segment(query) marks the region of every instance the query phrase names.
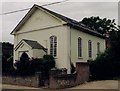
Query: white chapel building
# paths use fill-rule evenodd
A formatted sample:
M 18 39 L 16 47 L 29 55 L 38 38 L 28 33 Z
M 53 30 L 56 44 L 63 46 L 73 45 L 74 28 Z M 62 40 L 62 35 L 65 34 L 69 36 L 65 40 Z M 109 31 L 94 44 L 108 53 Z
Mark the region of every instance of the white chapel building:
M 105 49 L 105 37 L 99 33 L 92 30 L 91 30 L 84 25 L 74 20 L 57 13 L 55 13 L 55 12 L 45 8 L 37 5 L 34 5 L 24 17 L 18 24 L 11 33 L 13 36 L 14 34 L 14 61 L 19 59 L 23 52 L 26 52 L 30 58 L 41 58 L 46 54 L 52 55 L 55 59 L 56 63 L 56 67 L 61 68 L 65 68 L 69 71 L 67 72 L 70 73 L 70 63 L 71 61 L 74 65 L 75 67 L 77 61 L 78 62 L 87 62 L 87 60 L 91 59 L 95 59 L 97 55 L 99 52 L 103 52 Z

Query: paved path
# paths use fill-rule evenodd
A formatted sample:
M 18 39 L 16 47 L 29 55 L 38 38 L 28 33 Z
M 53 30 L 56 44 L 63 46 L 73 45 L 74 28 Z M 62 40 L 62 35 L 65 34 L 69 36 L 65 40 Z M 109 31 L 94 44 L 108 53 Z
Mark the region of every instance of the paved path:
M 88 82 L 84 84 L 74 87 L 70 88 L 71 89 L 118 89 L 118 81 L 116 80 L 101 80 L 103 81 L 98 81 Z
M 2 89 L 40 89 L 40 88 L 28 87 L 24 86 L 12 85 L 6 84 L 2 84 Z

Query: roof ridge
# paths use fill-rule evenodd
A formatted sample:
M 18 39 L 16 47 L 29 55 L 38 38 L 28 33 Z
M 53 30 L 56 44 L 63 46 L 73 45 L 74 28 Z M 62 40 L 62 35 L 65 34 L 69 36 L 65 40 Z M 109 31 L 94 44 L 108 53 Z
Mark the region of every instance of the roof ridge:
M 92 30 L 86 26 L 83 25 L 79 23 L 80 22 L 73 19 L 67 17 L 61 14 L 55 12 L 49 9 L 45 8 L 42 6 L 40 6 L 36 4 L 33 5 L 33 6 L 24 17 L 15 28 L 11 33 L 12 34 L 15 30 L 15 32 L 19 30 L 19 27 L 20 29 L 22 25 L 23 25 L 30 15 L 28 14 L 31 14 L 35 11 L 33 10 L 40 9 L 45 10 L 47 12 L 53 15 L 54 16 L 55 16 L 60 19 L 66 22 L 66 25 L 70 25 L 69 26 L 83 32 L 96 36 L 103 38 L 104 38 L 106 37 L 97 32 L 93 30 Z
M 36 4 L 34 4 L 36 7 L 41 8 L 49 12 L 50 13 L 54 13 L 55 15 L 56 16 L 61 19 L 61 17 L 63 21 L 67 21 L 67 23 L 71 23 L 70 24 L 78 26 L 88 30 L 90 32 L 95 33 L 100 36 L 102 37 L 103 35 L 96 31 L 92 30 L 87 26 L 82 23 L 80 23 L 80 22 L 70 18 L 63 15 L 50 10 L 50 9 L 45 8 L 42 6 L 40 6 Z M 64 17 L 64 18 L 63 19 L 63 17 Z
M 50 13 L 54 13 L 55 15 L 56 17 L 56 15 L 60 18 L 63 17 L 71 21 L 74 21 L 74 23 L 80 23 L 78 21 L 70 18 L 58 13 L 57 11 L 57 13 L 54 11 L 44 7 L 36 4 L 34 4 L 35 7 L 44 9 L 45 10 L 49 12 Z M 60 16 L 58 16 L 58 15 L 59 15 Z

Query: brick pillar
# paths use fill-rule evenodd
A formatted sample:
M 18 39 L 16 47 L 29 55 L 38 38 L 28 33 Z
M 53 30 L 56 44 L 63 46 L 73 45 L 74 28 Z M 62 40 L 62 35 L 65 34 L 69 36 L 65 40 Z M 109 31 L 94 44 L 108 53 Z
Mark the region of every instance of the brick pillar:
M 86 62 L 82 63 L 84 62 L 77 62 L 76 65 L 76 73 L 77 71 L 76 83 L 77 85 L 83 83 L 87 81 L 89 81 L 89 74 L 90 76 L 89 71 L 89 64 Z
M 50 70 L 49 81 L 49 88 L 55 89 L 58 88 L 58 85 L 57 80 L 59 80 L 55 78 L 55 76 L 63 74 L 67 74 L 67 69 L 66 68 L 58 69 L 54 68 Z
M 58 74 L 58 70 L 54 68 L 50 70 L 49 81 L 49 88 L 56 89 L 57 87 L 57 83 L 55 78 L 53 77 L 56 76 Z
M 42 72 L 36 72 L 35 76 L 36 78 L 36 82 L 35 87 L 45 86 L 44 85 L 44 83 L 42 77 Z

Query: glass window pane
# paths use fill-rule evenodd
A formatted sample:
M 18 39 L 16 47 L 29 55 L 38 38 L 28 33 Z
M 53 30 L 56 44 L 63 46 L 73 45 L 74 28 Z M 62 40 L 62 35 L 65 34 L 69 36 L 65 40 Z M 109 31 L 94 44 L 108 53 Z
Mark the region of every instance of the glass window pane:
M 57 50 L 57 37 L 55 36 L 51 36 L 50 39 L 50 55 L 51 53 L 54 57 L 58 54 L 56 52 Z
M 82 40 L 79 36 L 78 41 L 78 57 L 82 57 Z

